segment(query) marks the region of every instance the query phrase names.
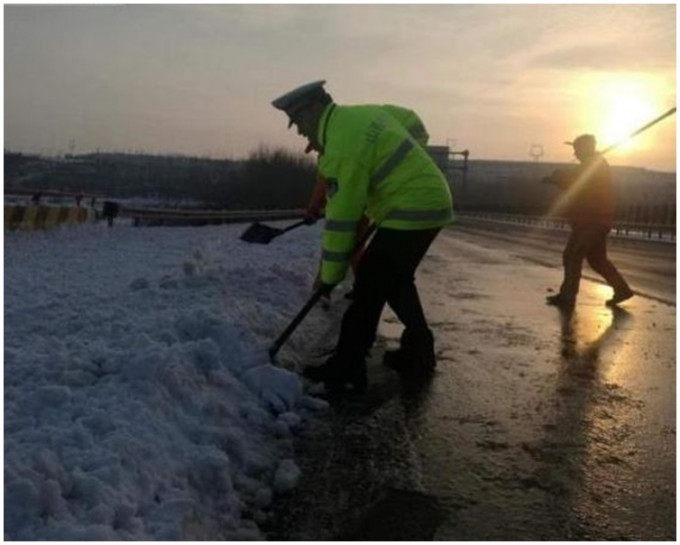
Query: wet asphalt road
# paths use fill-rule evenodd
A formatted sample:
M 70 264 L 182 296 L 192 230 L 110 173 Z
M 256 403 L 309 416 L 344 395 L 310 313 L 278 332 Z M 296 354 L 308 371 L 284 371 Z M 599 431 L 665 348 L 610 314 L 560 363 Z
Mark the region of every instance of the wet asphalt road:
M 676 362 L 675 245 L 646 245 L 611 242 L 611 257 L 639 295 L 612 311 L 603 304 L 612 292 L 586 270 L 577 307 L 568 315 L 542 302 L 561 282 L 560 258 L 563 239 L 514 228 L 496 229 L 461 223 L 442 233 L 419 269 L 417 284 L 437 341 L 438 368 L 431 380 L 418 383 L 399 376 L 380 364 L 381 349 L 396 343 L 402 327 L 388 311 L 380 326 L 381 339 L 369 364 L 370 391 L 364 396 L 335 399 L 329 412 L 307 424 L 297 443 L 297 457 L 304 474 L 300 484 L 289 496 L 279 498 L 266 528 L 270 540 L 669 540 L 676 538 Z

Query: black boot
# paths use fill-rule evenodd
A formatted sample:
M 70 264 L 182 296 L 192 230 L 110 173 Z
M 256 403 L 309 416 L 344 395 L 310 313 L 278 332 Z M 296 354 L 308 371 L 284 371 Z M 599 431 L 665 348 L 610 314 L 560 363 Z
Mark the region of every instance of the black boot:
M 436 366 L 436 360 L 434 348 L 434 339 L 430 330 L 424 331 L 419 334 L 414 334 L 408 330 L 405 330 L 401 337 L 400 348 L 396 350 L 386 351 L 383 359 L 383 363 L 398 372 L 410 374 L 425 375 L 432 373 Z
M 548 296 L 546 298 L 546 304 L 560 308 L 560 309 L 570 311 L 574 309 L 575 305 L 575 298 L 571 297 L 567 297 L 559 293 L 554 295 Z
M 322 382 L 328 392 L 341 392 L 347 390 L 348 385 L 355 392 L 365 392 L 367 388 L 367 381 L 366 366 L 364 361 L 350 360 L 343 360 L 336 354 L 328 359 L 323 365 L 316 367 L 309 367 L 304 369 L 303 375 L 314 382 Z

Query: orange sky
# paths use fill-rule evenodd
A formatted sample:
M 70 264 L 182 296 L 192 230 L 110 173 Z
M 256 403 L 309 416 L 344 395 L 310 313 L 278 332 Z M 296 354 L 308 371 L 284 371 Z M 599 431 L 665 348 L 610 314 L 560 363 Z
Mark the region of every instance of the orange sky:
M 531 5 L 485 4 L 394 5 L 14 5 L 4 5 L 5 116 L 4 148 L 50 154 L 96 151 L 134 151 L 239 158 L 263 144 L 303 151 L 305 142 L 287 128 L 282 114 L 269 106 L 272 99 L 298 84 L 326 78 L 328 89 L 339 103 L 397 103 L 413 108 L 423 117 L 431 135 L 431 143 L 470 149 L 472 159 L 530 160 L 530 148 L 543 149 L 543 161 L 570 161 L 570 149 L 561 143 L 583 132 L 593 132 L 604 147 L 675 105 L 676 51 L 676 9 L 674 4 Z M 610 155 L 611 163 L 673 171 L 676 165 L 676 121 L 674 116 Z

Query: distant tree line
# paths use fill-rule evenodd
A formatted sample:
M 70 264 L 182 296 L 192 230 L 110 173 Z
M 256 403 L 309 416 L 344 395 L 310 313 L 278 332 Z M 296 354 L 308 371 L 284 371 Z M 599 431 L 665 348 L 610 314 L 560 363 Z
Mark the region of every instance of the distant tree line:
M 246 209 L 255 203 L 261 209 L 305 208 L 308 203 L 314 187 L 316 166 L 312 159 L 304 155 L 294 154 L 282 149 L 272 149 L 262 146 L 252 153 L 237 172 L 229 188 L 228 200 L 232 204 L 229 208 Z
M 5 191 L 9 192 L 13 188 L 68 191 L 76 193 L 97 194 L 108 199 L 138 197 L 157 198 L 177 201 L 190 200 L 199 202 L 203 208 L 222 209 L 288 209 L 305 207 L 313 190 L 315 175 L 315 164 L 313 158 L 279 149 L 272 149 L 262 146 L 241 161 L 140 154 L 98 153 L 72 156 L 61 159 L 50 159 L 37 156 L 5 151 Z
M 55 159 L 5 151 L 5 193 L 13 188 L 61 191 L 86 194 L 96 194 L 109 200 L 137 197 L 174 202 L 179 206 L 187 206 L 186 200 L 201 208 L 223 210 L 268 210 L 305 208 L 313 191 L 315 172 L 315 157 L 261 145 L 244 160 L 235 160 L 141 154 L 97 153 Z M 465 212 L 488 211 L 527 215 L 543 215 L 551 208 L 560 191 L 539 181 L 561 163 L 547 163 L 478 160 L 471 161 L 465 174 L 452 165 L 446 170 L 457 210 Z M 613 166 L 612 170 L 617 194 L 617 209 L 628 218 L 648 214 L 629 207 L 661 206 L 663 217 L 674 217 L 666 205 L 676 205 L 676 173 L 656 172 L 638 168 Z

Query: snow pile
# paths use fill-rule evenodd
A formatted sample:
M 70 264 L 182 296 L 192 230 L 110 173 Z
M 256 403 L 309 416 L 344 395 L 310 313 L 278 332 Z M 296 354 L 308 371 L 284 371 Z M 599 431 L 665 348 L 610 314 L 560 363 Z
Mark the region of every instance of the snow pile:
M 94 225 L 35 233 L 5 233 L 5 538 L 12 540 L 97 540 L 264 539 L 258 526 L 276 495 L 294 488 L 301 474 L 293 459 L 292 436 L 325 403 L 305 395 L 298 374 L 270 364 L 266 349 L 309 296 L 318 258 L 319 226 L 298 229 L 266 246 L 247 244 L 237 239 L 244 225 L 185 228 L 144 228 Z M 317 342 L 328 316 L 316 308 L 279 355 L 296 366 L 295 354 Z

